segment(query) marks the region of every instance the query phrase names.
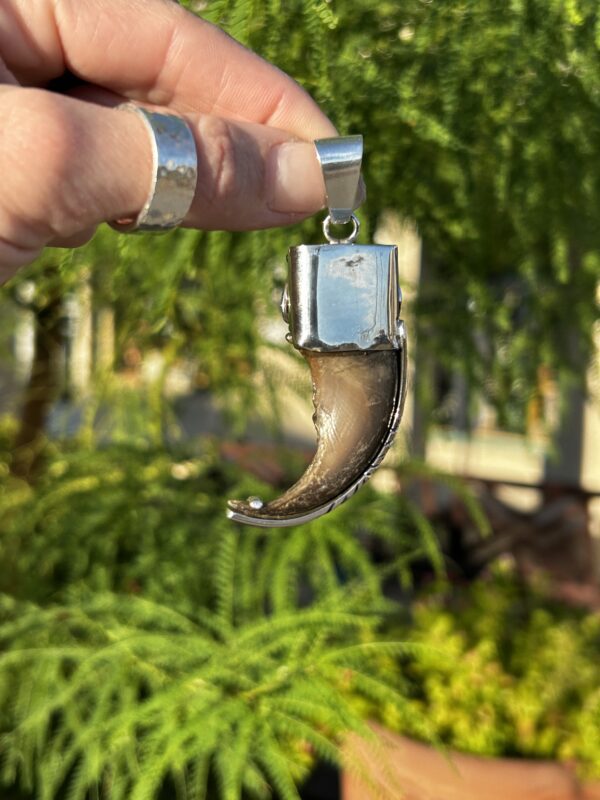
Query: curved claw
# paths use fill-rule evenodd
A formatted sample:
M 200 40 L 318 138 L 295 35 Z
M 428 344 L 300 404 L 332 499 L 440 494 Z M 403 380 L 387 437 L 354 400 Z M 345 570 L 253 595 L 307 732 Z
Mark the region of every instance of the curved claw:
M 392 443 L 400 421 L 406 392 L 406 347 L 403 339 L 399 350 L 323 353 L 302 351 L 310 366 L 313 385 L 314 422 L 318 437 L 316 454 L 302 477 L 280 497 L 266 504 L 256 498 L 229 501 L 227 515 L 233 520 L 257 526 L 278 527 L 297 525 L 314 519 L 332 510 L 354 494 L 379 465 Z

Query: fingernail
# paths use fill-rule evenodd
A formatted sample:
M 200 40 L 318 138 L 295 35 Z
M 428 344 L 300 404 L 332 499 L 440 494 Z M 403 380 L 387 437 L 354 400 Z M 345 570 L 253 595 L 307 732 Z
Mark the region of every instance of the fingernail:
M 274 146 L 269 153 L 267 160 L 267 168 L 268 206 L 273 211 L 283 213 L 314 213 L 325 205 L 325 189 L 321 170 L 313 143 L 290 142 Z

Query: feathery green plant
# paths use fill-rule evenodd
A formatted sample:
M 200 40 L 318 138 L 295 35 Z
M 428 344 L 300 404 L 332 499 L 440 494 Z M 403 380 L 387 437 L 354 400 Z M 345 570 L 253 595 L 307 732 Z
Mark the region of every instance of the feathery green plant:
M 352 692 L 401 704 L 403 699 L 373 677 L 373 658 L 380 652 L 400 651 L 400 646 L 355 643 L 379 625 L 381 609 L 340 594 L 336 602 L 280 614 L 236 627 L 231 612 L 230 583 L 225 583 L 212 613 L 204 609 L 189 617 L 141 598 L 114 595 L 72 596 L 67 604 L 42 608 L 5 598 L 1 607 L 0 641 L 5 652 L 0 657 L 0 684 L 2 776 L 5 783 L 19 783 L 42 800 L 83 800 L 89 796 L 114 800 L 152 800 L 169 785 L 179 800 L 215 797 L 207 793 L 210 786 L 222 800 L 237 800 L 240 796 L 298 798 L 297 786 L 317 756 L 338 764 L 342 737 L 350 730 L 369 736 L 367 726 L 350 701 Z M 227 557 L 217 569 L 228 569 Z
M 420 556 L 438 557 L 433 534 L 410 500 L 380 494 L 368 486 L 334 515 L 297 528 L 272 530 L 242 528 L 225 519 L 226 498 L 259 493 L 267 498 L 275 490 L 226 463 L 217 448 L 208 446 L 203 455 L 196 457 L 122 444 L 95 451 L 56 445 L 45 474 L 34 487 L 0 474 L 0 562 L 4 565 L 0 578 L 0 590 L 16 597 L 46 603 L 63 589 L 82 583 L 96 591 L 136 592 L 187 613 L 210 605 L 220 573 L 216 567 L 235 544 L 237 556 L 233 582 L 236 586 L 236 619 L 247 620 L 269 609 L 286 612 L 311 599 L 334 591 L 342 583 L 361 582 L 373 598 L 379 596 L 379 576 L 364 545 L 378 540 L 388 549 L 388 570 L 406 578 L 410 559 Z
M 210 449 L 194 458 L 121 444 L 95 451 L 53 445 L 45 474 L 33 488 L 3 473 L 0 482 L 0 547 L 2 604 L 0 608 L 0 738 L 4 783 L 21 786 L 43 800 L 159 798 L 161 789 L 179 798 L 215 797 L 232 800 L 242 796 L 291 798 L 316 757 L 340 761 L 339 743 L 351 729 L 369 735 L 355 697 L 402 706 L 402 696 L 385 685 L 380 668 L 403 645 L 377 644 L 377 631 L 388 616 L 398 612 L 380 591 L 384 573 L 373 565 L 364 544 L 370 539 L 383 541 L 400 576 L 411 558 L 432 548 L 416 526 L 403 523 L 401 505 L 367 488 L 335 516 L 300 528 L 275 531 L 241 529 L 224 518 L 225 497 L 230 494 L 274 491 L 245 476 Z

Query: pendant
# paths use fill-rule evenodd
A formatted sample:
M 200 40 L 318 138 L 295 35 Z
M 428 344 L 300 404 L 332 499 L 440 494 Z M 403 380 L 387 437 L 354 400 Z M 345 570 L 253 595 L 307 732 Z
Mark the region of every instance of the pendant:
M 282 314 L 289 327 L 288 341 L 298 349 L 310 366 L 313 387 L 314 421 L 317 434 L 316 454 L 300 479 L 281 496 L 265 504 L 259 497 L 228 501 L 227 517 L 235 521 L 261 527 L 282 527 L 302 524 L 330 512 L 354 494 L 373 474 L 392 444 L 400 422 L 406 391 L 407 358 L 405 325 L 400 319 L 401 295 L 398 279 L 397 247 L 388 245 L 356 245 L 360 224 L 354 213 L 362 159 L 362 135 L 318 140 L 315 144 L 324 175 L 329 213 L 322 225 L 327 244 L 291 246 L 288 255 L 288 281 L 282 300 Z M 330 234 L 331 223 L 353 225 L 348 238 L 336 239 Z

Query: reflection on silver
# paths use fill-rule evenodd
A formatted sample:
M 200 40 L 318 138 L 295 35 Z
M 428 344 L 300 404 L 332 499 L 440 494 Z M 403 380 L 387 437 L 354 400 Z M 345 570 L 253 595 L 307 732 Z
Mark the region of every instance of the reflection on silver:
M 297 348 L 320 352 L 392 349 L 398 348 L 398 317 L 401 298 L 397 274 L 397 247 L 384 245 L 302 245 L 289 250 L 289 320 L 293 343 Z
M 181 117 L 171 114 L 152 112 L 134 103 L 125 103 L 118 108 L 136 113 L 146 125 L 152 143 L 153 167 L 151 185 L 147 201 L 135 219 L 113 221 L 109 223 L 118 232 L 165 232 L 180 225 L 190 208 L 195 195 L 197 180 L 197 154 L 194 136 L 190 127 Z
M 349 221 L 356 205 L 363 151 L 363 136 L 351 136 L 320 139 L 315 141 L 317 156 L 321 164 L 326 191 L 329 214 L 333 222 L 337 224 L 342 224 Z

